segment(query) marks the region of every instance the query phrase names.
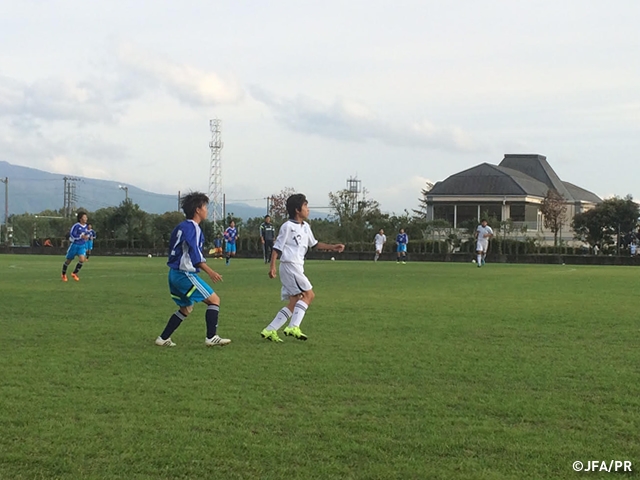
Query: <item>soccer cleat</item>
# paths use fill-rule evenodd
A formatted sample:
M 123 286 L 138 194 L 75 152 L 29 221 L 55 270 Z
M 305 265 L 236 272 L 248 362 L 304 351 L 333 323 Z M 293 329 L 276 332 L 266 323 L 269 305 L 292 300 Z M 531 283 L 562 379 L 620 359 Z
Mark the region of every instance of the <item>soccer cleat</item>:
M 166 340 L 159 336 L 155 341 L 155 345 L 159 346 L 173 347 L 177 345 L 173 342 L 172 342 L 170 337 Z
M 292 336 L 297 339 L 305 341 L 308 339 L 307 335 L 306 335 L 302 332 L 301 331 L 300 327 L 286 327 L 284 330 L 284 334 L 288 336 Z
M 406 261 L 403 261 L 402 264 L 406 264 Z
M 227 345 L 232 342 L 231 341 L 230 339 L 221 338 L 220 336 L 216 335 L 214 335 L 211 339 L 207 338 L 205 340 L 205 344 L 207 347 L 218 346 L 223 346 Z
M 77 282 L 80 280 L 77 274 L 76 273 L 72 273 L 71 275 L 73 279 Z
M 265 329 L 261 332 L 261 336 L 266 339 L 270 341 L 278 343 L 279 342 L 283 342 L 283 341 L 278 335 L 276 330 L 269 330 Z
M 481 261 L 482 266 L 486 265 L 484 264 L 486 263 L 484 257 Z
M 68 278 L 66 274 L 62 274 L 61 277 L 61 278 L 63 282 L 67 282 L 68 280 Z

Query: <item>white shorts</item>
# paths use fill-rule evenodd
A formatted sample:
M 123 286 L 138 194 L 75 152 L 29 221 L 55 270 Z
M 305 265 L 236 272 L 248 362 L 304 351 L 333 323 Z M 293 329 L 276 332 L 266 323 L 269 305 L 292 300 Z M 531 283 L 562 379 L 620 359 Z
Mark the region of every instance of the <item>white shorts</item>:
M 375 248 L 377 252 L 382 252 L 383 248 L 383 244 L 375 244 Z
M 486 240 L 478 240 L 476 246 L 476 251 L 478 251 L 487 252 L 488 246 L 488 241 Z
M 303 266 L 298 264 L 286 263 L 281 262 L 279 268 L 280 279 L 282 284 L 281 295 L 282 300 L 289 300 L 290 297 L 298 295 L 306 291 L 312 290 L 313 286 L 304 274 Z

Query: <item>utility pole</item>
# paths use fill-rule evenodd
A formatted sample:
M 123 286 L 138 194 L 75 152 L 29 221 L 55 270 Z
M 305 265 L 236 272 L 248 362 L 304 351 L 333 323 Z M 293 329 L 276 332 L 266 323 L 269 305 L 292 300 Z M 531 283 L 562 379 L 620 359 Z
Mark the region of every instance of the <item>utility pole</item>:
M 66 176 L 63 177 L 64 183 L 64 198 L 63 215 L 66 217 L 70 217 L 72 213 L 75 208 L 75 203 L 77 199 L 76 194 L 76 186 L 75 182 L 82 180 L 77 177 L 70 177 Z
M 4 229 L 5 237 L 5 245 L 9 245 L 8 226 L 8 189 L 9 181 L 8 177 L 3 178 L 5 179 L 0 179 L 0 183 L 1 182 L 5 184 L 5 209 L 4 223 L 5 231 Z
M 178 191 L 178 206 L 177 211 L 180 211 L 181 207 L 181 193 L 182 192 Z
M 120 189 L 125 191 L 125 201 L 128 201 L 129 198 L 128 193 L 128 186 L 120 185 L 119 184 L 119 189 Z

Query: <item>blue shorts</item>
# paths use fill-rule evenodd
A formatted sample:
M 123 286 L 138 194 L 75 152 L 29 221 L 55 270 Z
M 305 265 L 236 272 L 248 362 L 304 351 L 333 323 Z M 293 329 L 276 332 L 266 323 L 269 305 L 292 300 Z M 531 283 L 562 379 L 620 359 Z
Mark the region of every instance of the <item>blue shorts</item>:
M 66 255 L 66 259 L 69 260 L 73 260 L 75 256 L 85 256 L 86 254 L 86 245 L 84 244 L 81 245 L 77 244 L 71 244 L 68 249 Z
M 234 243 L 226 243 L 225 250 L 226 253 L 236 253 L 236 244 Z
M 186 272 L 173 269 L 169 269 L 168 279 L 170 292 L 172 298 L 179 307 L 187 307 L 204 300 L 214 293 L 213 289 L 206 283 L 195 273 Z
M 406 253 L 407 251 L 407 245 L 405 244 L 398 244 L 397 252 L 400 253 Z
M 86 250 L 88 251 L 93 250 L 93 241 L 91 240 L 87 241 L 86 242 Z

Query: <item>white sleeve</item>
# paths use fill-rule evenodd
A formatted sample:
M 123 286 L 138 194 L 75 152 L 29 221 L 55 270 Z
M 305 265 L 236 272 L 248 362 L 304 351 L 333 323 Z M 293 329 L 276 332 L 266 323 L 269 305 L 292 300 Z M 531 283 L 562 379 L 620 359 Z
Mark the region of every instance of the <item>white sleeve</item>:
M 273 246 L 273 249 L 281 252 L 283 251 L 286 240 L 288 230 L 289 222 L 287 221 L 280 227 L 277 238 Z
M 309 240 L 308 247 L 311 248 L 315 247 L 318 243 L 318 242 L 315 238 L 311 229 L 310 225 L 308 225 L 309 235 Z

